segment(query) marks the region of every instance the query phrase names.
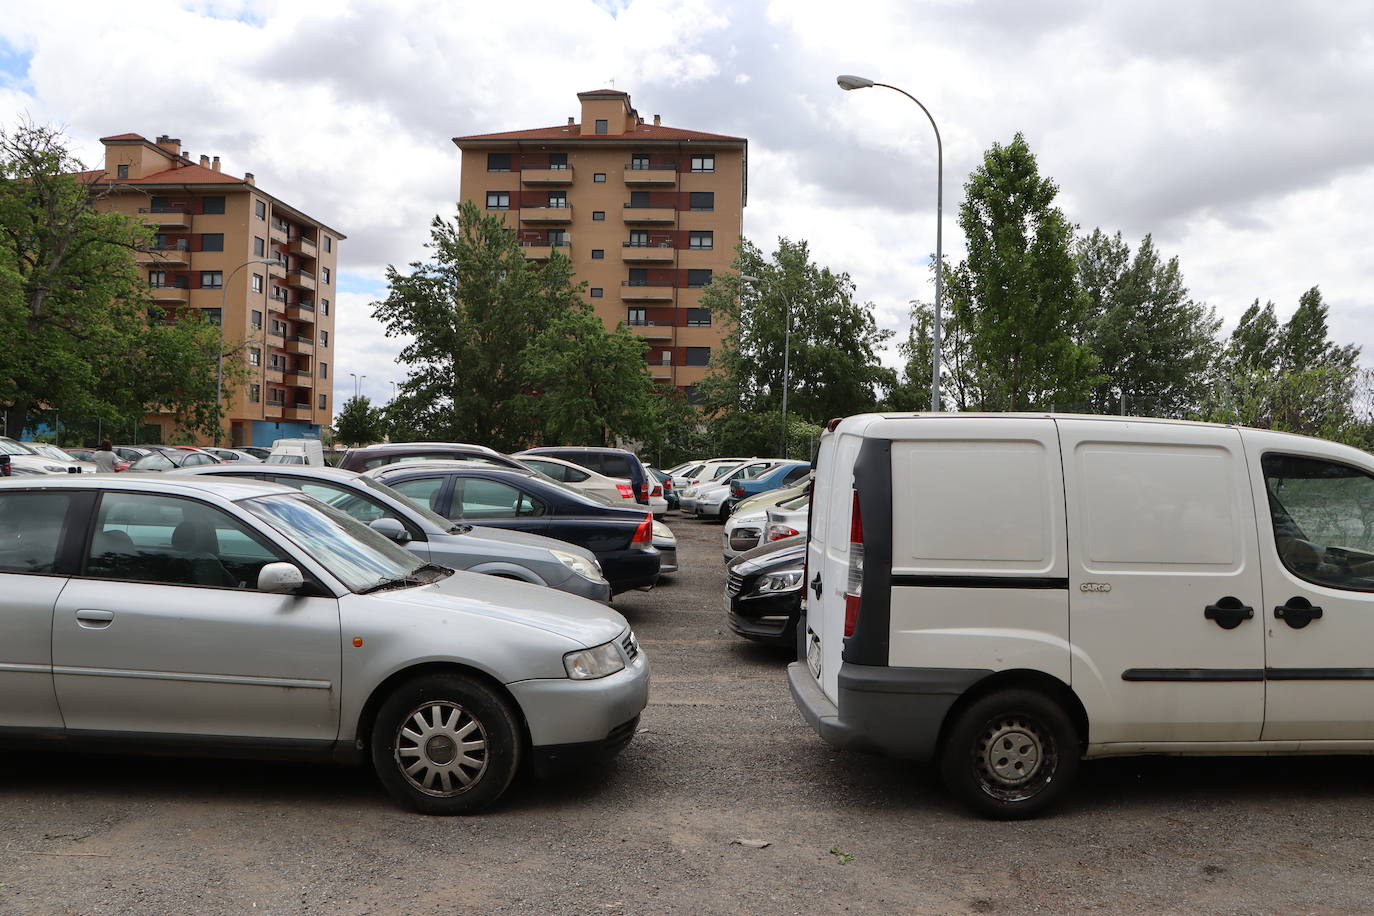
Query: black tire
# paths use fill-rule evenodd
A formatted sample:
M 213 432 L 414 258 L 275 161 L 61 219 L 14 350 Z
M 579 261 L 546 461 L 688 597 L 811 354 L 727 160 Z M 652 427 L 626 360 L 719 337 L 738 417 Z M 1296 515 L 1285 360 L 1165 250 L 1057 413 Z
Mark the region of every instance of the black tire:
M 518 769 L 522 755 L 522 733 L 510 705 L 492 689 L 474 678 L 456 674 L 438 674 L 419 677 L 400 686 L 384 701 L 378 711 L 371 733 L 371 757 L 378 779 L 398 802 L 423 814 L 456 815 L 474 813 L 495 802 L 506 790 Z M 462 744 L 479 741 L 481 745 L 462 750 Z
M 980 698 L 963 710 L 946 735 L 938 754 L 939 771 L 948 790 L 975 813 L 994 819 L 1020 819 L 1036 816 L 1054 804 L 1072 783 L 1079 766 L 1079 738 L 1074 722 L 1059 704 L 1041 692 L 1027 689 L 1006 689 Z
M 718 511 L 717 516 L 718 521 L 723 524 L 727 522 L 732 514 L 730 508 L 725 504 L 723 503 Z

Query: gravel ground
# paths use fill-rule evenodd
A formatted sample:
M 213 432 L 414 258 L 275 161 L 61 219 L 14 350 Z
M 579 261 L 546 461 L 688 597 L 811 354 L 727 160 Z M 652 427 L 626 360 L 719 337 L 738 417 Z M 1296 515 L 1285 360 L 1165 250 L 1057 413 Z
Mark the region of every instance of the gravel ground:
M 718 525 L 670 517 L 684 571 L 657 590 L 616 599 L 653 661 L 652 698 L 635 741 L 609 766 L 545 780 L 522 779 L 492 812 L 472 818 L 428 818 L 399 811 L 364 770 L 265 763 L 21 754 L 0 755 L 0 913 L 567 913 L 1004 913 L 1043 912 L 1212 913 L 1369 912 L 1374 909 L 1374 811 L 1368 758 L 1120 760 L 1084 764 L 1078 787 L 1054 815 L 1029 823 L 991 823 L 972 818 L 951 803 L 924 770 L 884 759 L 836 753 L 821 742 L 794 711 L 785 683 L 786 656 L 738 640 L 723 623 Z

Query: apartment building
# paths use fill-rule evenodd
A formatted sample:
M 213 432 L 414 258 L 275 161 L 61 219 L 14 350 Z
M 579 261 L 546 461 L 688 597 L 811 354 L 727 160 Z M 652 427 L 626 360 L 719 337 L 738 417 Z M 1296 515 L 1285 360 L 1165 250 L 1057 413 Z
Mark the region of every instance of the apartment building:
M 251 379 L 231 391 L 219 444 L 270 445 L 273 439 L 317 437 L 332 416 L 332 355 L 336 348 L 334 316 L 338 247 L 344 235 L 257 187 L 252 172 L 239 177 L 222 172 L 219 157 L 200 156 L 198 162 L 182 150 L 180 140 L 162 135 L 152 142 L 135 132 L 102 138 L 106 153 L 103 174 L 85 176 L 100 188 L 96 207 L 136 217 L 157 230 L 153 247 L 135 255 L 148 280 L 151 298 L 169 312 L 195 308 L 222 327 L 227 343 L 243 342 Z M 144 422 L 161 428 L 164 442 L 175 440 L 176 417 L 154 414 Z
M 747 139 L 666 126 L 657 114 L 648 122 L 636 112 L 627 93 L 611 89 L 578 93 L 580 120 L 570 117 L 564 125 L 453 138 L 461 155 L 460 196 L 489 212 L 500 213 L 519 238 L 529 259 L 547 259 L 555 249 L 572 259 L 578 279 L 586 282 L 589 301 L 609 328 L 622 321 L 650 345 L 645 359 L 654 381 L 687 391 L 706 374 L 709 361 L 724 332 L 698 300 L 714 274 L 730 269 L 740 236 L 747 189 Z

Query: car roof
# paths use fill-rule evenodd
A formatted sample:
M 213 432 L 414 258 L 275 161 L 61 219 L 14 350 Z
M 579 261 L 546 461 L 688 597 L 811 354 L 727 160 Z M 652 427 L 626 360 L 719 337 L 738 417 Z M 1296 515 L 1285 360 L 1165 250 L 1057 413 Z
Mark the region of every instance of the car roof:
M 181 468 L 164 473 L 180 477 L 203 476 L 236 477 L 242 476 L 249 477 L 265 474 L 313 479 L 336 480 L 347 481 L 361 476 L 358 472 L 332 467 L 274 464 L 269 465 L 260 463 L 246 464 L 227 463 L 215 465 L 202 465 L 189 468 Z
M 516 458 L 521 454 L 546 455 L 562 451 L 571 451 L 604 454 L 613 454 L 628 455 L 634 457 L 638 460 L 638 455 L 627 449 L 599 446 L 542 446 L 515 453 Z
M 174 475 L 170 473 L 144 474 L 127 472 L 119 474 L 44 475 L 38 479 L 18 481 L 14 478 L 0 479 L 0 487 L 13 487 L 15 482 L 21 482 L 23 489 L 42 489 L 111 490 L 189 495 L 216 495 L 229 500 L 238 500 L 267 495 L 298 493 L 294 488 L 259 480 L 226 480 L 193 475 Z
M 510 474 L 525 477 L 535 478 L 539 476 L 534 470 L 494 465 L 483 461 L 437 460 L 399 462 L 370 469 L 363 473 L 374 478 L 410 470 L 466 470 L 487 471 Z
M 440 442 L 436 441 L 416 441 L 414 442 L 400 442 L 380 443 L 355 449 L 353 451 L 363 452 L 368 451 L 380 451 L 388 449 L 441 448 L 449 448 L 471 450 L 486 454 L 500 455 L 501 453 L 487 446 L 468 443 Z

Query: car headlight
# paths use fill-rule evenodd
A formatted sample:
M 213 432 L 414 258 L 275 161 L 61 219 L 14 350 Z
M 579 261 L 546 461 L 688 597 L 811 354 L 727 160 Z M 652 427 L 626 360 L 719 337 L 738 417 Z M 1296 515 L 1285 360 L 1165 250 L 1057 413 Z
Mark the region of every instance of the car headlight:
M 603 579 L 601 567 L 595 559 L 588 559 L 576 554 L 555 549 L 551 552 L 558 560 L 575 573 L 586 578 L 596 581 Z
M 565 668 L 569 677 L 573 679 L 597 679 L 613 674 L 623 669 L 625 665 L 620 651 L 614 641 L 594 647 L 566 653 L 563 658 Z
M 652 527 L 653 538 L 676 540 L 675 537 L 669 528 L 661 522 L 654 520 Z
M 797 568 L 770 573 L 761 577 L 756 588 L 757 593 L 771 593 L 791 591 L 800 587 L 804 573 L 801 568 Z

